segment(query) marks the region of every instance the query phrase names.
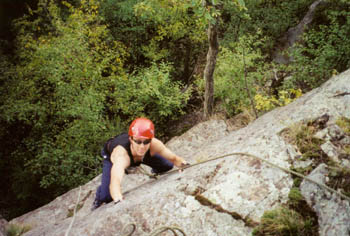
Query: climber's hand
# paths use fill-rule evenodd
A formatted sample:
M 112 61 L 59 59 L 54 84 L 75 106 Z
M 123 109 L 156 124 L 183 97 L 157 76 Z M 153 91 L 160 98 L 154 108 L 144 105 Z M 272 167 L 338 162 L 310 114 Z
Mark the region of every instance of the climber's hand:
M 180 166 L 179 168 L 179 172 L 181 172 L 185 169 L 189 167 L 190 165 L 188 162 L 184 161 L 183 161 Z

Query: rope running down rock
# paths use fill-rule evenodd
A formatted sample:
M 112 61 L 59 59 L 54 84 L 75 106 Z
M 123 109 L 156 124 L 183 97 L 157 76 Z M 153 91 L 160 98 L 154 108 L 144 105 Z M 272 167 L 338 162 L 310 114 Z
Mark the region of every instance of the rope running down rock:
M 251 157 L 257 159 L 266 163 L 283 171 L 294 175 L 304 179 L 317 185 L 331 192 L 336 194 L 350 202 L 350 198 L 347 196 L 329 187 L 322 183 L 316 181 L 304 175 L 289 169 L 282 167 L 262 158 L 248 153 L 240 152 L 231 153 L 216 157 L 190 165 L 187 165 L 181 168 L 180 167 L 180 171 L 194 166 L 203 164 L 209 162 L 224 158 L 229 156 L 242 155 Z M 176 227 L 169 226 L 165 226 L 157 229 L 152 233 L 148 236 L 157 236 L 161 233 L 171 229 L 175 236 L 179 235 L 173 230 L 176 229 L 178 230 L 185 236 L 187 235 L 180 228 Z M 150 174 L 145 170 L 141 167 L 141 172 L 146 175 L 152 178 L 158 179 L 162 175 L 168 175 L 179 171 L 179 170 L 173 170 L 166 172 L 154 175 L 155 174 Z M 128 224 L 124 229 L 130 225 L 132 225 L 133 229 L 131 233 L 122 236 L 131 236 L 136 229 L 136 223 Z M 142 184 L 126 192 L 128 193 L 140 187 L 145 184 Z
M 77 208 L 80 200 L 81 190 L 81 186 L 79 186 L 79 191 L 77 201 L 73 212 L 73 216 L 69 226 L 65 234 L 65 236 L 68 236 L 71 229 L 73 225 L 76 215 Z
M 166 231 L 171 231 L 174 235 L 175 236 L 179 236 L 179 234 L 175 231 L 179 231 L 184 236 L 186 236 L 185 232 L 180 228 L 177 226 L 162 226 L 164 227 L 160 227 L 149 234 L 148 236 L 157 236 Z M 130 223 L 124 227 L 122 231 L 124 232 L 127 227 L 132 226 L 132 228 L 131 232 L 123 234 L 122 236 L 131 236 L 136 230 L 136 223 Z
M 331 192 L 336 194 L 350 202 L 350 197 L 347 196 L 329 187 L 322 183 L 316 181 L 304 175 L 292 170 L 282 167 L 271 162 L 267 160 L 249 153 L 239 152 L 234 152 L 227 154 L 209 159 L 194 164 L 190 164 L 180 168 L 180 170 L 180 171 L 191 167 L 220 159 L 231 156 L 240 155 L 248 156 L 257 159 L 266 163 L 283 171 L 294 175 L 304 179 L 317 185 L 320 187 L 325 189 Z M 157 229 L 148 236 L 156 236 L 163 232 L 169 230 L 173 232 L 174 236 L 178 236 L 175 230 L 177 230 L 181 232 L 183 236 L 187 236 L 182 229 L 176 226 L 164 226 Z M 164 173 L 153 175 L 155 174 L 150 174 L 145 170 L 141 167 L 141 172 L 149 177 L 158 179 L 162 175 L 168 175 L 179 171 L 179 170 L 172 170 Z M 68 229 L 65 236 L 68 236 L 70 230 L 72 226 L 75 216 L 77 206 L 79 202 L 80 196 L 81 186 L 80 189 L 78 199 L 76 206 L 74 210 L 74 216 Z M 134 233 L 136 229 L 136 223 L 132 223 L 125 226 L 123 230 L 131 225 L 133 227 L 131 232 L 123 235 L 124 236 L 130 236 Z M 125 192 L 125 194 L 130 192 L 144 185 L 145 183 L 136 187 Z
M 216 157 L 203 161 L 194 164 L 183 166 L 185 167 L 180 168 L 181 170 L 186 169 L 191 167 L 209 162 L 220 159 L 230 156 L 241 155 L 248 156 L 262 161 L 285 172 L 289 173 L 304 179 L 317 185 L 322 188 L 326 189 L 331 192 L 336 194 L 350 202 L 350 197 L 347 196 L 329 187 L 322 183 L 316 181 L 302 174 L 292 170 L 282 167 L 267 160 L 263 158 L 256 156 L 252 154 L 241 152 L 234 152 L 232 153 L 231 153 Z M 167 175 L 180 170 L 172 170 L 167 172 L 159 174 L 157 175 Z M 156 175 L 151 175 L 153 178 L 158 176 Z

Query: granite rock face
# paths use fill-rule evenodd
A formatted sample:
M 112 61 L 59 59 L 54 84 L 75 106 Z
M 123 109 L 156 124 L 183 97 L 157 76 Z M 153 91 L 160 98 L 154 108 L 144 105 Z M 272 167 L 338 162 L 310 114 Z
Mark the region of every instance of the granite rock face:
M 6 228 L 8 224 L 8 223 L 0 214 L 0 236 L 5 236 L 6 234 Z
M 304 180 L 301 185 L 301 192 L 305 198 L 308 204 L 313 208 L 316 213 L 318 217 L 319 229 L 319 234 L 322 235 L 332 236 L 335 235 L 343 236 L 350 235 L 350 202 L 346 200 L 342 199 L 337 195 L 326 190 L 321 188 L 315 184 Z M 325 184 L 326 182 L 328 171 L 325 164 L 321 164 L 314 170 L 312 172 L 308 177 L 321 183 Z
M 170 141 L 167 146 L 193 164 L 224 155 L 235 153 L 229 156 L 189 168 L 180 173 L 174 172 L 157 180 L 153 180 L 139 173 L 126 175 L 122 186 L 125 198 L 124 202 L 117 204 L 105 204 L 91 213 L 90 208 L 100 179 L 100 175 L 85 185 L 70 191 L 43 207 L 12 220 L 11 223 L 32 225 L 32 229 L 24 235 L 28 236 L 49 235 L 65 235 L 73 221 L 69 235 L 113 236 L 124 235 L 123 228 L 131 223 L 135 223 L 137 227 L 133 235 L 147 235 L 161 226 L 177 225 L 185 231 L 187 235 L 251 235 L 253 223 L 258 223 L 264 212 L 279 206 L 287 200 L 293 181 L 289 174 L 260 160 L 244 154 L 252 154 L 285 168 L 289 168 L 291 164 L 299 158 L 299 154 L 293 145 L 289 144 L 280 135 L 281 131 L 298 122 L 316 119 L 328 113 L 330 123 L 340 117 L 350 118 L 350 70 L 330 79 L 322 86 L 306 94 L 287 106 L 276 109 L 262 116 L 244 128 L 229 132 L 224 121 L 213 120 L 197 125 L 181 136 Z M 79 192 L 81 208 L 73 218 L 70 214 L 76 204 Z

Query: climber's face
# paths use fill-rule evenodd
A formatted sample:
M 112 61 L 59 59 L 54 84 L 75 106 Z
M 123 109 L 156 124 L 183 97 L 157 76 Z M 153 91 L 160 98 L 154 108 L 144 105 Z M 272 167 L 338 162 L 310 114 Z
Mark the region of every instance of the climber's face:
M 131 143 L 131 148 L 133 152 L 133 156 L 134 155 L 138 157 L 143 157 L 146 153 L 150 147 L 152 139 L 142 138 L 140 138 L 130 137 Z

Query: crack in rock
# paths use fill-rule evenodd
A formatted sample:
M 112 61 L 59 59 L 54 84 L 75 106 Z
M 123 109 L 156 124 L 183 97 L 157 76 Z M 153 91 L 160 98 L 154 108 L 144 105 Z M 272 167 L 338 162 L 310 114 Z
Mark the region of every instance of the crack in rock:
M 218 164 L 213 171 L 211 171 L 207 174 L 204 176 L 197 176 L 196 182 L 197 180 L 198 182 L 196 183 L 180 184 L 180 186 L 178 186 L 178 189 L 183 192 L 187 195 L 195 196 L 198 194 L 200 194 L 206 191 L 205 187 L 203 186 L 206 186 L 212 182 L 212 181 L 218 173 L 222 166 L 221 164 Z M 197 185 L 199 184 L 200 186 Z
M 242 217 L 239 213 L 235 212 L 229 211 L 225 209 L 220 205 L 212 202 L 208 199 L 199 193 L 195 193 L 197 194 L 193 194 L 193 195 L 198 202 L 203 206 L 206 206 L 217 211 L 217 212 L 229 214 L 230 216 L 236 220 L 240 220 L 244 222 L 245 226 L 250 227 L 254 227 L 258 225 L 259 223 L 254 221 L 250 218 L 248 216 L 244 217 Z

